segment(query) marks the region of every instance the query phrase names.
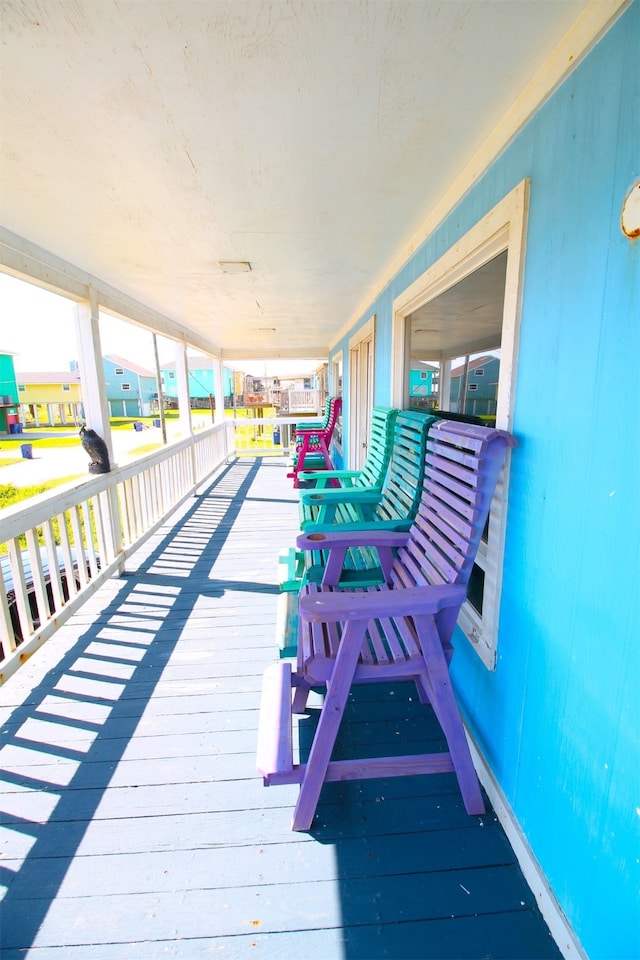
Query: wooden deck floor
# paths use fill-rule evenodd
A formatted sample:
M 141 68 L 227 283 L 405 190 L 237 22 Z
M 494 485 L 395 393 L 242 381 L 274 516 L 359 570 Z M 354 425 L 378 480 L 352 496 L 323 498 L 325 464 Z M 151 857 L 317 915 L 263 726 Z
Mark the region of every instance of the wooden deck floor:
M 297 787 L 264 787 L 255 770 L 255 747 L 262 669 L 275 659 L 276 566 L 279 549 L 294 543 L 298 512 L 282 458 L 238 460 L 138 553 L 128 575 L 110 583 L 0 691 L 3 771 L 0 882 L 5 886 L 1 912 L 3 958 L 70 960 L 243 957 L 373 960 L 377 958 L 551 958 L 559 956 L 495 816 L 467 817 L 452 775 L 327 786 L 311 833 L 295 834 L 288 828 Z M 429 713 L 400 688 L 358 692 L 340 748 L 346 752 L 364 742 L 436 739 L 440 735 Z M 299 734 L 304 741 L 312 715 Z

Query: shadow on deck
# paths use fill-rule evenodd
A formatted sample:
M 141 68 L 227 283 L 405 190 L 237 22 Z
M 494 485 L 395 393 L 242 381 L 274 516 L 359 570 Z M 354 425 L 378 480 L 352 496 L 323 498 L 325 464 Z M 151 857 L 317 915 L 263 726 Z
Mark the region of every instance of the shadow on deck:
M 453 775 L 326 785 L 310 834 L 288 830 L 297 787 L 264 787 L 255 770 L 255 746 L 262 670 L 275 659 L 276 574 L 278 551 L 294 542 L 298 511 L 282 458 L 237 460 L 136 555 L 127 576 L 110 582 L 1 690 L 2 850 L 0 881 L 4 887 L 1 936 L 4 960 L 16 957 L 106 960 L 118 958 L 284 957 L 361 958 L 549 958 L 559 956 L 494 814 L 467 817 Z M 436 721 L 405 686 L 358 689 L 339 746 L 343 757 L 367 744 L 398 742 L 398 750 L 441 738 Z M 299 726 L 303 751 L 315 719 L 313 707 Z

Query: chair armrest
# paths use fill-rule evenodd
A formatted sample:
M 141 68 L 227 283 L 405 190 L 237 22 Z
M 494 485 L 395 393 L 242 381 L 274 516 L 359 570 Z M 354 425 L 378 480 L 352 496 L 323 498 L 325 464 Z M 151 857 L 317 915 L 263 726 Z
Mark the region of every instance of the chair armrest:
M 317 531 L 310 533 L 306 532 L 297 536 L 296 545 L 299 549 L 308 550 L 330 550 L 336 548 L 367 547 L 400 547 L 406 544 L 408 540 L 408 534 L 404 532 L 385 531 L 370 527 L 354 531 L 352 525 L 345 525 L 339 529 L 330 526 L 327 533 Z
M 325 504 L 348 503 L 377 504 L 381 497 L 380 491 L 372 487 L 334 489 L 317 491 L 318 490 L 304 491 L 299 498 L 304 504 L 319 507 Z
M 435 614 L 448 607 L 460 606 L 466 597 L 466 587 L 462 585 L 428 585 L 419 587 L 398 589 L 373 589 L 369 591 L 344 591 L 307 594 L 299 598 L 299 614 L 305 621 L 320 622 L 344 622 L 352 620 L 364 620 L 402 616 Z
M 305 481 L 311 481 L 315 480 L 317 484 L 316 489 L 321 489 L 325 487 L 327 482 L 333 480 L 348 481 L 357 479 L 360 475 L 360 471 L 340 470 L 330 470 L 310 469 L 299 472 L 298 479 Z
M 413 521 L 407 520 L 369 521 L 365 520 L 351 523 L 329 523 L 313 522 L 305 523 L 304 530 L 305 535 L 336 533 L 361 533 L 367 531 L 372 534 L 387 532 L 408 533 Z M 366 543 L 361 545 L 371 545 L 371 540 Z
M 309 551 L 328 551 L 322 579 L 322 586 L 336 586 L 340 581 L 347 553 L 350 548 L 366 547 L 377 552 L 381 574 L 385 582 L 390 583 L 394 560 L 394 549 L 407 544 L 408 534 L 391 531 L 378 531 L 370 528 L 355 533 L 346 524 L 340 532 L 302 534 L 297 539 L 297 548 Z

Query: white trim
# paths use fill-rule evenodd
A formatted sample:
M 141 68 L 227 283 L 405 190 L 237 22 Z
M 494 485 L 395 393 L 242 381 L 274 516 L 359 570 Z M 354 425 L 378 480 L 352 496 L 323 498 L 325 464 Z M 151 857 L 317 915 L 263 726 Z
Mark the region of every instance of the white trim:
M 474 765 L 481 783 L 486 792 L 492 807 L 505 833 L 528 885 L 535 897 L 541 913 L 558 948 L 566 960 L 589 960 L 553 892 L 503 792 L 483 755 L 467 729 L 467 736 Z
M 513 428 L 518 341 L 525 254 L 525 244 L 530 182 L 523 180 L 433 264 L 394 300 L 392 309 L 391 406 L 402 408 L 408 406 L 409 392 L 410 348 L 406 334 L 408 319 L 414 311 L 435 299 L 502 252 L 507 251 L 504 299 L 500 349 L 501 362 L 496 405 L 496 426 L 511 432 Z M 482 616 L 467 601 L 461 609 L 459 625 L 488 669 L 495 669 L 497 648 L 506 521 L 506 498 L 509 476 L 509 460 L 507 456 L 490 510 L 489 527 L 489 543 L 486 560 Z M 441 398 L 449 397 L 450 358 L 441 353 Z M 475 352 L 468 344 L 463 352 Z M 464 350 L 456 347 L 456 356 Z
M 391 406 L 405 408 L 407 401 L 408 379 L 406 375 L 408 363 L 405 330 L 407 317 L 418 308 L 430 302 L 503 251 L 508 250 L 504 300 L 501 350 L 503 361 L 516 356 L 524 263 L 526 222 L 528 209 L 529 181 L 523 180 L 447 251 L 393 301 L 392 334 Z M 512 425 L 515 384 L 514 372 L 501 386 L 498 398 L 497 426 L 511 431 Z
M 420 245 L 434 232 L 460 200 L 473 186 L 531 117 L 554 92 L 634 0 L 592 0 L 525 87 L 473 157 L 430 212 L 417 231 L 399 246 L 398 252 L 373 282 L 357 307 L 330 344 L 330 350 L 345 336 L 361 316 L 367 311 Z

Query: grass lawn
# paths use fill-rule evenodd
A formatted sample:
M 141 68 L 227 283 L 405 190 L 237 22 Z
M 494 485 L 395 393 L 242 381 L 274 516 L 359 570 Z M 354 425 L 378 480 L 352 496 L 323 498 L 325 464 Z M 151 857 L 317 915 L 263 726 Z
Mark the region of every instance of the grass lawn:
M 64 484 L 76 479 L 75 475 L 57 478 L 41 483 L 23 487 L 18 487 L 13 484 L 0 484 L 0 509 L 4 509 L 24 500 L 42 494 L 59 485 Z

